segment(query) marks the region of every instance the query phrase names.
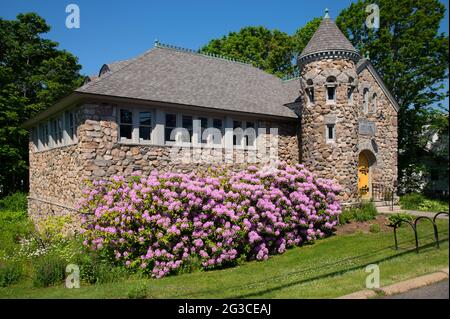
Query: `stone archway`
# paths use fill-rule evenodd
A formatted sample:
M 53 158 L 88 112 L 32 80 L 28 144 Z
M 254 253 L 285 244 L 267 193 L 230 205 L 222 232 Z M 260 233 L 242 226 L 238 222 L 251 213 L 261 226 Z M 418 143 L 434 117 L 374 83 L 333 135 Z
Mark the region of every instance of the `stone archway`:
M 372 197 L 373 173 L 374 168 L 377 162 L 375 154 L 371 150 L 365 149 L 359 152 L 358 157 L 358 193 L 362 199 L 370 200 Z

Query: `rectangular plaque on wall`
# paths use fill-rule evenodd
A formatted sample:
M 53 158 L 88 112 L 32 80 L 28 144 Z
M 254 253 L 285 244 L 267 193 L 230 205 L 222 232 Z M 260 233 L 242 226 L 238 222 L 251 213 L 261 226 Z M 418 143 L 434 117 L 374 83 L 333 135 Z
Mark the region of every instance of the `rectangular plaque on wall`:
M 360 120 L 359 123 L 359 134 L 364 135 L 374 136 L 376 132 L 376 130 L 375 123 L 371 121 L 365 120 Z

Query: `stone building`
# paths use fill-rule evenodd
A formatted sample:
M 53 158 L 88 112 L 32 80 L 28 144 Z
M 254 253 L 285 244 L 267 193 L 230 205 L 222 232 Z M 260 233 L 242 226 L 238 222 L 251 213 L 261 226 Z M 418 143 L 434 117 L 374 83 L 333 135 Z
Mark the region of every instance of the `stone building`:
M 155 169 L 166 171 L 204 171 L 209 164 L 191 159 L 202 146 L 210 146 L 211 158 L 223 153 L 226 144 L 236 151 L 231 159 L 220 164 L 236 169 L 249 162 L 263 164 L 272 156 L 254 156 L 255 139 L 243 134 L 236 135 L 234 129 L 257 129 L 258 134 L 265 134 L 265 140 L 272 140 L 275 131 L 260 132 L 262 128 L 278 129 L 276 156 L 279 160 L 294 163 L 300 162 L 321 177 L 333 179 L 343 186 L 342 200 L 346 203 L 356 202 L 360 197 L 378 199 L 375 192 L 380 189 L 395 189 L 397 177 L 397 117 L 398 105 L 369 60 L 363 58 L 327 15 L 299 58 L 299 77 L 281 79 L 246 63 L 162 44 L 156 42 L 154 48 L 133 59 L 103 65 L 97 76 L 89 77 L 84 85 L 25 123 L 31 134 L 29 151 L 30 173 L 29 212 L 34 220 L 44 215 L 73 213 L 80 197 L 85 180 L 128 174 L 138 170 L 144 175 Z M 184 128 L 189 134 L 175 157 L 173 128 Z M 223 134 L 218 137 L 201 134 L 213 127 Z M 236 163 L 236 156 L 242 156 L 252 160 Z M 194 123 L 201 128 L 194 131 Z

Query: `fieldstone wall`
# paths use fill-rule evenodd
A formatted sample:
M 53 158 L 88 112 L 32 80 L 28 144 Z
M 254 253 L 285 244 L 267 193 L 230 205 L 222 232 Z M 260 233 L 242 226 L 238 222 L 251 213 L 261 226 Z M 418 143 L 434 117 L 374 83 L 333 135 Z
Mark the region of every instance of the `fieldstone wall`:
M 169 146 L 153 145 L 139 145 L 118 143 L 118 125 L 116 121 L 116 107 L 112 105 L 85 104 L 83 108 L 84 117 L 83 123 L 80 127 L 79 144 L 82 159 L 84 163 L 84 173 L 89 179 L 107 178 L 113 175 L 127 175 L 139 170 L 144 175 L 156 169 L 162 171 L 180 172 L 203 171 L 209 166 L 219 166 L 237 170 L 247 166 L 251 163 L 261 165 L 269 162 L 269 151 L 266 156 L 257 156 L 256 152 L 247 150 L 233 151 L 233 159 L 224 162 L 226 154 L 222 148 L 208 150 L 188 147 L 184 148 L 174 148 Z M 262 122 L 265 127 L 277 127 L 279 131 L 278 144 L 278 156 L 280 160 L 292 163 L 299 163 L 299 152 L 297 138 L 297 129 L 295 123 Z M 238 158 L 243 160 L 241 164 L 236 164 Z
M 175 149 L 167 146 L 149 145 L 134 145 L 118 143 L 118 129 L 116 119 L 116 106 L 109 104 L 86 104 L 79 107 L 77 112 L 78 126 L 77 130 L 78 144 L 52 149 L 45 151 L 35 152 L 31 141 L 29 146 L 30 174 L 29 212 L 32 219 L 36 222 L 52 216 L 72 216 L 74 221 L 73 226 L 75 230 L 79 223 L 79 217 L 76 213 L 76 205 L 80 198 L 86 180 L 99 179 L 104 179 L 114 175 L 128 175 L 139 170 L 144 175 L 154 170 L 178 172 L 205 171 L 208 166 L 219 166 L 237 170 L 250 165 L 263 165 L 271 160 L 270 153 L 257 155 L 255 151 L 245 150 L 233 152 L 233 159 L 226 162 L 217 161 L 218 155 L 225 156 L 223 149 L 211 149 L 207 151 L 197 148 L 185 148 Z M 281 160 L 291 163 L 299 163 L 299 152 L 297 140 L 297 128 L 295 122 L 280 123 L 272 121 L 260 123 L 267 127 L 278 127 L 279 131 L 278 143 L 279 147 L 277 154 Z M 242 160 L 242 164 L 236 164 L 238 158 Z M 268 133 L 266 137 L 269 142 Z M 204 162 L 209 159 L 208 163 Z
M 343 187 L 343 194 L 341 199 L 345 202 L 355 201 L 357 196 L 357 178 L 358 160 L 357 151 L 358 137 L 357 108 L 348 104 L 347 91 L 350 78 L 353 78 L 352 85 L 357 77 L 353 60 L 343 59 L 326 59 L 308 63 L 301 71 L 302 80 L 302 87 L 304 91 L 304 100 L 307 101 L 306 93 L 307 81 L 312 80 L 314 91 L 314 103 L 306 103 L 302 109 L 301 128 L 301 160 L 306 167 L 321 177 L 332 179 Z M 333 76 L 337 79 L 336 94 L 336 102 L 332 104 L 326 104 L 326 81 L 328 76 Z M 327 143 L 325 136 L 326 122 L 334 122 L 336 139 L 334 143 Z
M 360 101 L 359 105 L 362 105 L 362 93 L 364 88 L 368 88 L 369 92 L 369 107 L 370 112 L 365 114 L 360 106 L 358 116 L 359 120 L 365 120 L 375 123 L 375 135 L 371 136 L 359 134 L 358 139 L 358 152 L 365 151 L 373 154 L 375 158 L 375 162 L 371 168 L 372 182 L 381 183 L 393 187 L 396 191 L 396 183 L 398 176 L 397 170 L 398 164 L 397 165 L 398 132 L 397 113 L 392 104 L 368 69 L 364 69 L 359 75 L 359 97 Z M 373 110 L 373 93 L 376 93 L 376 110 Z
M 370 162 L 370 183 L 379 183 L 395 188 L 397 177 L 397 114 L 393 106 L 371 73 L 365 68 L 360 74 L 356 73 L 354 61 L 343 59 L 325 59 L 308 63 L 302 70 L 301 84 L 305 103 L 302 109 L 301 128 L 301 161 L 311 170 L 321 177 L 333 179 L 343 187 L 342 199 L 344 203 L 355 203 L 358 199 L 358 157 L 360 152 L 364 152 L 368 155 Z M 336 93 L 336 102 L 331 104 L 326 102 L 326 78 L 333 75 L 337 80 Z M 373 106 L 372 94 L 377 93 L 377 109 L 373 112 L 365 113 L 363 109 L 363 94 L 364 88 L 369 88 L 369 111 Z M 326 143 L 325 130 L 327 123 L 334 123 L 336 138 L 335 143 Z M 376 132 L 372 135 L 359 131 L 359 121 L 370 121 L 374 126 Z M 306 89 L 311 86 L 311 80 L 314 89 L 315 103 L 307 103 Z M 353 95 L 350 101 L 347 94 L 349 87 L 353 87 Z

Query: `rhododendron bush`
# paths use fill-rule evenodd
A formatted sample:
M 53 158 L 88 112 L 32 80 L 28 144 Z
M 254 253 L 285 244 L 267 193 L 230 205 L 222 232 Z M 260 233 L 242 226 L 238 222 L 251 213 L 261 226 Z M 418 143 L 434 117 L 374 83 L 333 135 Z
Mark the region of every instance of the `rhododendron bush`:
M 234 265 L 238 260 L 249 259 L 265 260 L 272 254 L 281 254 L 288 248 L 320 238 L 332 232 L 341 211 L 337 196 L 340 189 L 329 180 L 317 178 L 301 165 L 290 166 L 281 163 L 277 168 L 261 169 L 251 167 L 239 172 L 214 171 L 202 174 L 165 173 L 154 171 L 147 178 L 134 174 L 128 178 L 116 176 L 109 180 L 95 181 L 84 192 L 84 198 L 80 205 L 80 210 L 83 214 L 83 227 L 84 244 L 94 250 L 98 250 L 130 268 L 141 268 L 159 278 L 196 262 L 206 269 Z

